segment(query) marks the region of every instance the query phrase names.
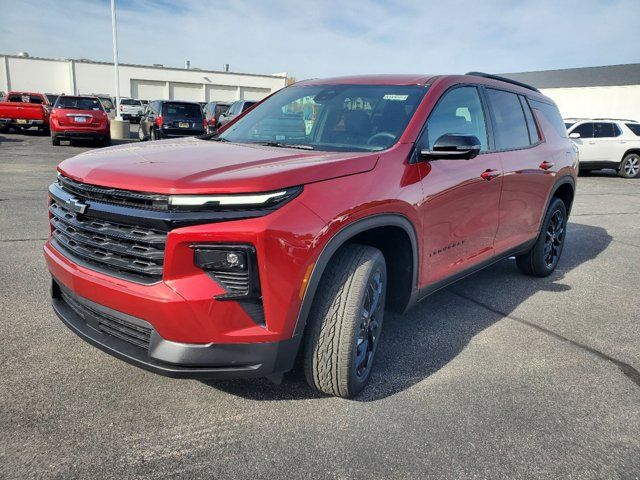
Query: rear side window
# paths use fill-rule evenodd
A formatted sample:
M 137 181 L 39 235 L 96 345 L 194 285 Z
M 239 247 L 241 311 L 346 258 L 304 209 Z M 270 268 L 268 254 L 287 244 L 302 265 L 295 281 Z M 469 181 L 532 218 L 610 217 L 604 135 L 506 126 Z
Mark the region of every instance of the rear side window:
M 574 128 L 571 132 L 572 134 L 575 133 L 579 134 L 581 139 L 582 138 L 593 138 L 594 127 L 593 129 L 594 124 L 590 122 L 586 122 L 586 123 L 581 124 Z
M 517 94 L 495 89 L 487 89 L 488 98 L 492 108 L 496 124 L 496 146 L 498 150 L 511 150 L 526 147 L 530 145 L 529 131 L 523 109 Z
M 640 124 L 628 123 L 626 123 L 626 125 L 636 136 L 640 136 Z
M 480 139 L 481 151 L 487 151 L 487 138 L 485 118 L 477 87 L 465 86 L 448 91 L 441 97 L 429 116 L 426 126 L 426 132 L 428 136 L 427 146 L 430 150 L 439 137 L 446 134 L 453 134 L 472 135 Z
M 594 126 L 594 138 L 610 138 L 615 137 L 619 135 L 617 127 L 615 124 L 607 122 L 597 122 L 593 124 Z
M 567 128 L 558 109 L 555 105 L 535 100 L 530 100 L 532 108 L 540 112 L 553 127 L 560 137 L 567 138 Z

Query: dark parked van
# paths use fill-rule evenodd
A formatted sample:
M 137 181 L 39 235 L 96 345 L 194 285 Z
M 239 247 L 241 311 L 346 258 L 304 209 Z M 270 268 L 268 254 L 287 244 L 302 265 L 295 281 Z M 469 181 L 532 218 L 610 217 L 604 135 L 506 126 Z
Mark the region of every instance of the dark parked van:
M 194 102 L 156 100 L 149 103 L 144 112 L 140 121 L 139 138 L 141 141 L 175 137 L 204 135 L 206 126 L 201 107 L 198 103 Z

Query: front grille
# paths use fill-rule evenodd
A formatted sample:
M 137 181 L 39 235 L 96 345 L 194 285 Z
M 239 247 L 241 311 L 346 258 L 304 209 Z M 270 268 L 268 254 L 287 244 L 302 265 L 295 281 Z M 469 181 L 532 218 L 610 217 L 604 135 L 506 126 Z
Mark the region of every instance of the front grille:
M 68 210 L 64 203 L 53 200 L 49 209 L 51 216 L 52 235 L 56 245 L 63 253 L 79 261 L 79 263 L 85 262 L 109 274 L 126 278 L 143 283 L 152 283 L 161 279 L 163 269 L 165 245 L 167 233 L 131 224 L 118 223 L 90 217 L 90 212 L 85 215 Z
M 60 293 L 63 300 L 81 317 L 88 323 L 95 323 L 97 320 L 97 329 L 104 333 L 120 339 L 129 343 L 148 350 L 152 329 L 138 325 L 97 310 L 85 303 L 79 301 L 62 289 Z
M 168 211 L 168 195 L 139 192 L 98 186 L 77 182 L 67 177 L 60 175 L 58 178 L 58 182 L 61 188 L 78 199 L 87 200 L 92 200 L 107 203 L 138 208 L 163 211 Z

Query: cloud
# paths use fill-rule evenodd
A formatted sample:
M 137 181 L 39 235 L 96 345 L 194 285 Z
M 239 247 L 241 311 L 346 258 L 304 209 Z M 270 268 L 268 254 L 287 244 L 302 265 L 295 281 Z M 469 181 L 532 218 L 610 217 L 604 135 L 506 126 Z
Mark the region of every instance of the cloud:
M 545 0 L 487 0 L 481 1 L 371 0 L 302 2 L 291 0 L 271 0 L 267 2 L 240 0 L 213 1 L 185 0 L 180 2 L 145 0 L 118 0 L 118 26 L 120 62 L 182 66 L 187 58 L 195 68 L 219 69 L 227 62 L 233 71 L 268 73 L 286 71 L 298 78 L 364 73 L 422 72 L 427 73 L 459 73 L 470 70 L 508 72 L 638 62 L 640 58 L 636 44 L 621 37 L 620 32 L 634 32 L 640 17 L 640 3 L 636 0 L 571 0 L 562 2 Z M 111 30 L 109 2 L 104 0 L 26 0 L 10 2 L 5 0 L 0 25 L 0 50 L 4 53 L 27 51 L 34 56 L 112 60 Z

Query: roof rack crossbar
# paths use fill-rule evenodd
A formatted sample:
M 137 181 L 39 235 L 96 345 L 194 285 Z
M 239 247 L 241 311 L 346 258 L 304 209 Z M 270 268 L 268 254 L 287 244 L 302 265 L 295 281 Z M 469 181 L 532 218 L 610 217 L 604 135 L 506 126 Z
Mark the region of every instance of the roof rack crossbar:
M 541 93 L 538 89 L 532 86 L 509 78 L 482 72 L 477 72 L 469 72 L 465 75 L 477 76 L 490 79 L 501 81 L 522 87 L 536 92 Z

